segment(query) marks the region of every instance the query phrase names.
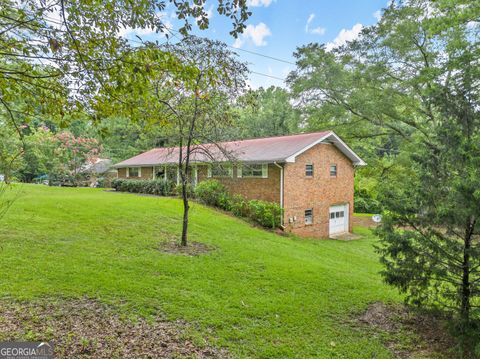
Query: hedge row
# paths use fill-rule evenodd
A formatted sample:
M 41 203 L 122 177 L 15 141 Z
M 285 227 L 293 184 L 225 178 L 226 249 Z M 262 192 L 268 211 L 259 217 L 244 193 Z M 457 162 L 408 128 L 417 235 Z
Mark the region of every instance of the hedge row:
M 198 201 L 208 205 L 220 208 L 232 212 L 235 216 L 249 218 L 255 222 L 267 228 L 275 228 L 280 227 L 283 210 L 278 204 L 270 202 L 258 200 L 247 200 L 243 197 L 239 195 L 231 196 L 222 184 L 215 180 L 207 180 L 198 184 L 195 189 L 195 195 Z
M 228 211 L 232 212 L 235 216 L 249 218 L 255 222 L 267 228 L 276 228 L 281 225 L 282 209 L 278 204 L 270 202 L 258 200 L 248 200 L 239 195 L 231 196 L 223 185 L 215 180 L 208 180 L 199 183 L 195 188 L 188 186 L 187 189 L 190 199 L 194 197 L 201 203 Z M 150 194 L 164 196 L 168 196 L 181 194 L 181 186 L 177 186 L 172 182 L 164 179 L 150 180 L 138 180 L 114 179 L 111 186 L 117 191 Z
M 164 179 L 148 180 L 135 180 L 117 179 L 112 180 L 112 187 L 117 191 L 136 193 L 140 193 L 156 195 L 165 196 L 174 195 L 176 192 L 176 184 L 170 181 Z

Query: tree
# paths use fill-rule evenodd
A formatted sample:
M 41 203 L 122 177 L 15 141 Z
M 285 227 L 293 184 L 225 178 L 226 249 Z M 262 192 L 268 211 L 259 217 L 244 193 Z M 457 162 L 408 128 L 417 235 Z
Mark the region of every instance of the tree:
M 478 43 L 480 7 L 479 2 L 453 1 L 412 0 L 392 3 L 384 12 L 379 24 L 363 29 L 358 39 L 331 51 L 326 51 L 322 45 L 310 44 L 297 51 L 298 69 L 289 76 L 294 93 L 308 114 L 325 115 L 347 132 L 364 139 L 367 149 L 380 158 L 394 155 L 395 161 L 378 172 L 390 171 L 391 175 L 383 177 L 379 182 L 381 200 L 385 213 L 385 220 L 379 231 L 381 243 L 379 250 L 385 267 L 383 274 L 386 281 L 406 293 L 408 302 L 424 306 L 433 306 L 448 310 L 456 309 L 464 332 L 479 315 L 473 308 L 479 305 L 479 238 L 479 158 L 480 108 L 478 88 L 480 74 L 479 47 Z
M 236 139 L 241 138 L 249 138 L 275 136 L 285 135 L 298 132 L 300 123 L 300 117 L 299 112 L 295 110 L 290 102 L 290 95 L 286 89 L 272 86 L 266 89 L 262 88 L 248 92 L 238 100 L 239 108 L 239 118 L 236 124 L 231 137 Z
M 148 28 L 158 32 L 167 32 L 162 14 L 168 4 L 172 3 L 177 17 L 184 23 L 179 32 L 185 34 L 192 29 L 192 19 L 202 29 L 208 28 L 209 22 L 205 1 L 174 0 L 151 0 L 123 1 L 109 0 L 101 2 L 53 0 L 46 1 L 28 0 L 0 0 L 0 115 L 9 121 L 20 137 L 22 136 L 21 125 L 29 122 L 37 115 L 65 126 L 69 120 L 85 113 L 92 117 L 91 103 L 101 87 L 104 91 L 108 76 L 114 76 L 117 72 L 110 69 L 134 68 L 140 64 L 125 61 L 125 57 L 134 50 L 130 43 L 119 34 L 126 29 Z M 218 0 L 216 9 L 219 14 L 228 18 L 233 24 L 231 34 L 236 37 L 243 29 L 250 14 L 247 10 L 246 0 Z
M 22 141 L 16 134 L 15 130 L 8 123 L 4 122 L 0 119 L 0 172 L 4 177 L 4 182 L 9 183 L 12 179 L 13 175 L 17 169 L 21 167 L 22 163 L 23 150 L 22 145 Z
M 121 81 L 125 84 L 116 95 L 123 100 L 117 102 L 99 103 L 97 108 L 105 110 L 111 105 L 116 111 L 123 110 L 134 119 L 146 121 L 153 127 L 162 128 L 168 139 L 168 144 L 173 145 L 172 152 L 178 150 L 178 164 L 183 204 L 183 219 L 181 245 L 187 246 L 189 210 L 189 193 L 188 188 L 192 173 L 192 161 L 198 156 L 219 160 L 231 159 L 229 151 L 221 146 L 220 141 L 225 138 L 227 129 L 236 113 L 234 109 L 234 100 L 241 95 L 245 87 L 247 68 L 245 64 L 238 61 L 235 53 L 229 50 L 225 43 L 189 36 L 176 44 L 169 44 L 159 47 L 149 44 L 136 52 L 135 56 L 141 57 L 141 62 L 148 65 L 129 73 L 124 72 Z M 134 110 L 121 104 L 133 102 L 137 104 Z M 163 67 L 162 63 L 169 63 L 168 68 Z M 131 81 L 139 82 L 130 86 Z M 205 142 L 213 145 L 204 146 Z M 102 96 L 100 100 L 108 98 Z

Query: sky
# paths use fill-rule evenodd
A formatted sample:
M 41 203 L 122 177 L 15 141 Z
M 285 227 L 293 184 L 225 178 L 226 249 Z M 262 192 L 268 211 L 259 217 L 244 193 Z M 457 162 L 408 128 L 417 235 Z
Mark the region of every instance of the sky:
M 241 60 L 247 62 L 250 70 L 249 83 L 252 88 L 275 86 L 286 86 L 283 80 L 295 67 L 293 54 L 298 47 L 311 43 L 325 43 L 328 49 L 355 38 L 363 26 L 371 25 L 377 22 L 382 9 L 387 5 L 387 0 L 247 0 L 252 15 L 246 23 L 247 27 L 237 40 L 228 34 L 232 28 L 230 20 L 216 13 L 215 7 L 216 1 L 211 0 L 206 6 L 209 16 L 210 25 L 208 30 L 200 30 L 194 26 L 193 34 L 223 41 L 237 51 Z M 130 39 L 136 39 L 136 34 L 145 40 L 165 40 L 162 34 L 156 34 L 146 29 L 127 30 L 122 34 Z M 175 30 L 181 27 L 181 22 L 175 17 L 174 8 L 170 4 L 162 14 L 167 26 Z M 273 57 L 281 61 L 256 55 L 245 51 Z

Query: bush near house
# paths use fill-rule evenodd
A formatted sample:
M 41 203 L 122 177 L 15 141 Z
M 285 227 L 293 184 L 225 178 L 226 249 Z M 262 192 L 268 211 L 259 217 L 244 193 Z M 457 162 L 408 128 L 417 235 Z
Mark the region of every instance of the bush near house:
M 258 200 L 248 200 L 239 195 L 230 195 L 225 187 L 219 182 L 215 180 L 207 180 L 199 183 L 195 188 L 190 185 L 186 186 L 190 198 L 195 198 L 201 203 L 228 211 L 238 217 L 248 218 L 266 228 L 276 228 L 281 225 L 282 209 L 278 204 L 270 202 Z M 152 180 L 138 180 L 116 179 L 112 181 L 112 187 L 117 191 L 123 192 L 140 193 L 164 196 L 171 196 L 181 194 L 181 186 L 176 186 L 173 182 L 162 179 Z
M 205 204 L 223 209 L 232 212 L 235 216 L 249 218 L 264 227 L 269 228 L 276 228 L 281 225 L 282 209 L 278 204 L 271 202 L 256 200 L 247 200 L 243 197 L 239 195 L 231 196 L 222 184 L 215 180 L 208 180 L 199 183 L 195 189 L 196 198 L 201 202 Z
M 112 182 L 112 186 L 116 191 L 136 193 L 140 193 L 156 195 L 164 196 L 173 195 L 175 194 L 175 184 L 170 181 L 162 179 L 150 180 L 136 180 L 114 179 Z
M 211 206 L 216 207 L 229 211 L 231 210 L 231 199 L 226 188 L 219 182 L 215 180 L 208 180 L 201 182 L 196 186 L 195 191 L 196 198 L 203 204 Z

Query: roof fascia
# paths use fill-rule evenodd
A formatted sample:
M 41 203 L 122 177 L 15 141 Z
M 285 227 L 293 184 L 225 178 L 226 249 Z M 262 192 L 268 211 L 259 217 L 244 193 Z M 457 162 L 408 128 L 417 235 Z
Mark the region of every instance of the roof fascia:
M 343 153 L 352 160 L 353 164 L 357 166 L 366 166 L 366 163 L 337 135 L 331 130 L 329 133 L 310 144 L 289 157 L 287 157 L 285 161 L 288 163 L 295 163 L 296 157 L 313 147 L 331 137 L 335 140 L 331 142 Z

